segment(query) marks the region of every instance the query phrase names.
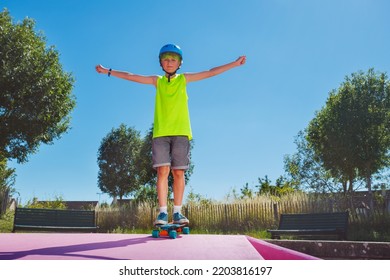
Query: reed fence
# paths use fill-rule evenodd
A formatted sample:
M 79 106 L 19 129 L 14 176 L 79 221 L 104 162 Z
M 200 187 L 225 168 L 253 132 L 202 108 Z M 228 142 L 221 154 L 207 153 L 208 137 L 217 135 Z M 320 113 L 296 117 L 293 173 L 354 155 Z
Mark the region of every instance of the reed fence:
M 184 205 L 183 210 L 184 214 L 190 219 L 191 224 L 191 228 L 197 228 L 204 232 L 245 232 L 255 230 L 263 230 L 277 227 L 279 217 L 281 213 L 309 213 L 330 212 L 349 211 L 350 215 L 350 224 L 381 223 L 385 222 L 389 225 L 390 216 L 388 207 L 377 204 L 374 210 L 369 208 L 356 206 L 361 204 L 352 199 L 343 197 L 326 197 L 303 194 L 299 195 L 287 196 L 282 199 L 277 200 L 269 197 L 232 203 L 211 203 L 203 205 L 192 204 Z M 157 214 L 157 206 L 144 203 L 139 204 L 133 203 L 129 203 L 119 208 L 110 208 L 98 210 L 98 224 L 101 229 L 110 231 L 117 228 L 138 229 L 150 229 L 153 222 Z

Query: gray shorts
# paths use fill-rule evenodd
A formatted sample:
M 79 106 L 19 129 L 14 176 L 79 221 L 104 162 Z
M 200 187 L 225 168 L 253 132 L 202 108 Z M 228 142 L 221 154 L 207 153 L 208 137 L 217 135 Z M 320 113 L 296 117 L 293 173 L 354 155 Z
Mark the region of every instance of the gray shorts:
M 171 166 L 172 169 L 177 169 L 186 170 L 189 168 L 190 144 L 187 136 L 167 136 L 161 137 L 153 138 L 152 144 L 152 148 L 153 168 L 164 166 Z

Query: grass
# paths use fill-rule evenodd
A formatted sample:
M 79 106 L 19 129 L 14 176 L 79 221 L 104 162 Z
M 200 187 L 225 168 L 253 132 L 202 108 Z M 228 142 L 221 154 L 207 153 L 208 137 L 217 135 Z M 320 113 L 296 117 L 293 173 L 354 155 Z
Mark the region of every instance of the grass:
M 371 224 L 363 225 L 350 225 L 348 229 L 348 237 L 350 240 L 359 241 L 383 242 L 390 242 L 390 221 L 387 221 L 380 225 Z
M 14 213 L 10 211 L 7 212 L 7 213 L 0 218 L 0 233 L 7 233 L 12 232 L 13 226 Z

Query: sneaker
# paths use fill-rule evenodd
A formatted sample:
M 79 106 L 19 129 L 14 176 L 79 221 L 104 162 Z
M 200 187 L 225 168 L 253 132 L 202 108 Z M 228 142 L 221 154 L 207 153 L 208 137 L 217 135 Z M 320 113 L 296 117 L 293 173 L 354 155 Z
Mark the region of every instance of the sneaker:
M 168 223 L 168 214 L 166 213 L 159 213 L 159 216 L 158 214 L 156 221 L 155 219 L 154 225 L 164 225 Z
M 173 223 L 176 224 L 188 224 L 189 222 L 189 221 L 185 216 L 180 213 L 174 213 L 173 216 Z

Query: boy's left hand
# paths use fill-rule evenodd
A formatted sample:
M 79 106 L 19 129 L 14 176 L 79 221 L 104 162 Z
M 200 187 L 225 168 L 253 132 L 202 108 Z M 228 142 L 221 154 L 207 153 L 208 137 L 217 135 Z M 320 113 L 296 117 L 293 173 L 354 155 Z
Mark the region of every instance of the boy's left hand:
M 246 56 L 240 56 L 236 61 L 238 65 L 242 65 L 246 63 Z

